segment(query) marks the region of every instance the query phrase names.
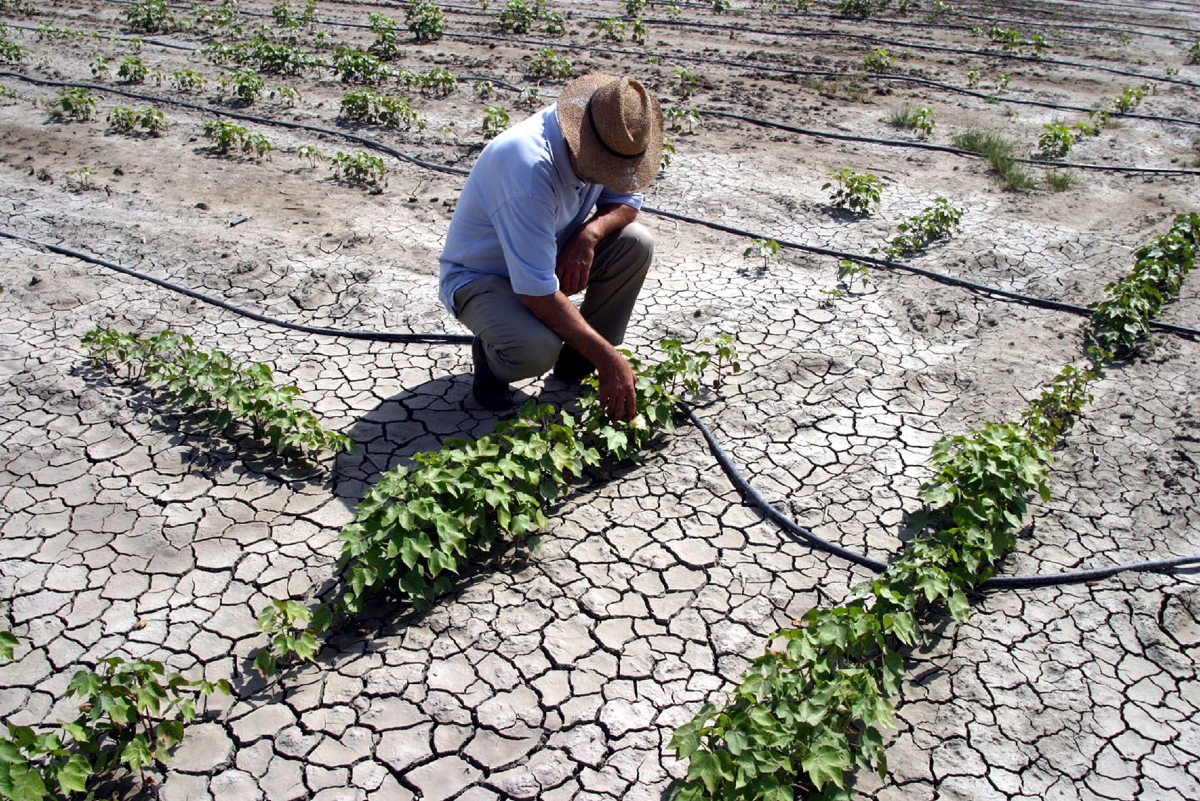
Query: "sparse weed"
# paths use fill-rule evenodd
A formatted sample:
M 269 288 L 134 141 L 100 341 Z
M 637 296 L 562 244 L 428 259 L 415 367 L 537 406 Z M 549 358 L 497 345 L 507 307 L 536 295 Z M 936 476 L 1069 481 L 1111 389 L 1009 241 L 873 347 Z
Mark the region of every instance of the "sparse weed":
M 1037 181 L 1033 175 L 1018 165 L 1012 154 L 1016 148 L 1015 143 L 995 133 L 972 129 L 953 136 L 953 142 L 957 147 L 982 155 L 995 173 L 1008 188 L 1019 190 L 1028 190 L 1036 187 Z
M 926 107 L 913 108 L 906 106 L 900 109 L 893 110 L 884 120 L 889 125 L 914 131 L 925 137 L 931 134 L 935 126 L 934 111 Z
M 1078 185 L 1079 182 L 1075 175 L 1068 171 L 1064 170 L 1047 170 L 1044 176 L 1045 182 L 1053 191 L 1058 192 L 1066 191 Z

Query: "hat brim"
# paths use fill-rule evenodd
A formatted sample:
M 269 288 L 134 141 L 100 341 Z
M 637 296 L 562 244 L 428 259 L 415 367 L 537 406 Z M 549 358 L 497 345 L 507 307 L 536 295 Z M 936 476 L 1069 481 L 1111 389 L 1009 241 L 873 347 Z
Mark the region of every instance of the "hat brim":
M 649 186 L 660 171 L 663 137 L 661 112 L 656 99 L 649 95 L 658 113 L 653 115 L 644 153 L 636 159 L 623 158 L 610 155 L 596 137 L 591 125 L 586 124 L 587 105 L 596 90 L 619 78 L 601 73 L 589 73 L 569 82 L 558 98 L 556 111 L 559 124 L 575 161 L 580 178 L 591 183 L 599 183 L 612 190 L 627 193 L 638 192 Z

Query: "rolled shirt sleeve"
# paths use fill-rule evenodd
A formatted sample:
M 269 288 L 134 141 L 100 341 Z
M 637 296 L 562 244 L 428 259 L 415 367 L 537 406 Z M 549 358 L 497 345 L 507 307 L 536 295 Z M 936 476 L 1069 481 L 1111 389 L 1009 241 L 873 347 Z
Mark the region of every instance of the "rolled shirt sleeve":
M 557 256 L 557 241 L 554 226 L 555 215 L 552 203 L 528 197 L 515 197 L 499 205 L 490 216 L 500 243 L 513 289 L 517 294 L 535 296 L 551 295 L 559 290 L 559 283 L 555 271 Z

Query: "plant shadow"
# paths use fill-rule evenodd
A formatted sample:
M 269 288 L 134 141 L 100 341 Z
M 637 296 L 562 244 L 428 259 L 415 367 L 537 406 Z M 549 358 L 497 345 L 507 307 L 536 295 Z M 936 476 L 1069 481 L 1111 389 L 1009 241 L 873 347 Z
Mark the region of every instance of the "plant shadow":
M 146 384 L 138 381 L 125 381 L 101 366 L 85 363 L 74 367 L 70 374 L 81 378 L 97 389 L 107 389 L 124 394 L 124 401 L 137 418 L 158 432 L 169 435 L 171 445 L 187 449 L 183 459 L 190 471 L 210 479 L 228 471 L 249 473 L 258 478 L 295 487 L 299 485 L 320 485 L 330 479 L 329 471 L 321 463 L 288 458 L 275 452 L 266 441 L 256 438 L 249 427 L 237 422 L 223 429 L 210 423 L 203 412 L 192 412 L 177 404 L 165 400 Z

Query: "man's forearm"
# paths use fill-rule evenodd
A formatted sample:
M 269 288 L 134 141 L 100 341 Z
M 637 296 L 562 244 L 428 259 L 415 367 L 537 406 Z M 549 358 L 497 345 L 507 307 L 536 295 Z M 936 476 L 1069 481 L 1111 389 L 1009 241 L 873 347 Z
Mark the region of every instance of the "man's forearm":
M 596 367 L 602 368 L 620 356 L 612 345 L 605 340 L 584 318 L 575 305 L 560 291 L 550 295 L 542 296 L 520 295 L 521 300 L 534 314 L 543 323 Z
M 596 215 L 583 226 L 583 230 L 593 241 L 594 245 L 608 236 L 621 230 L 635 220 L 637 216 L 637 209 L 623 204 L 606 204 L 598 208 Z

